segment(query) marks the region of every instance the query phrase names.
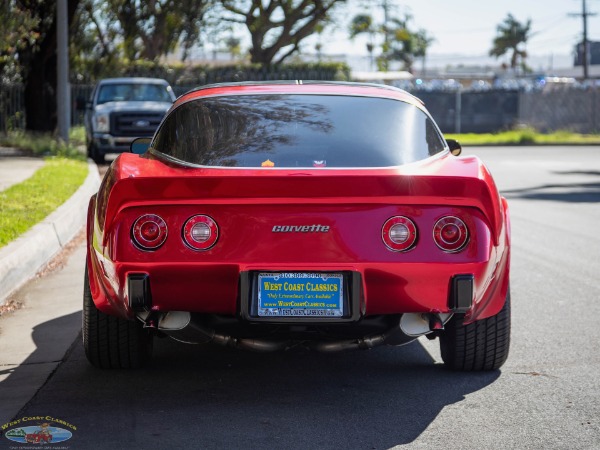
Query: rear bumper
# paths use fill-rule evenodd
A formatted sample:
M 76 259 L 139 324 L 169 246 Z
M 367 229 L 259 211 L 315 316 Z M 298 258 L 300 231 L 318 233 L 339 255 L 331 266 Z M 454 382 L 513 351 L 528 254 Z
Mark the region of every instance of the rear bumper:
M 441 264 L 362 264 L 343 266 L 253 267 L 236 264 L 202 264 L 110 263 L 91 254 L 88 263 L 92 293 L 96 306 L 105 313 L 133 319 L 136 311 L 147 310 L 163 312 L 178 311 L 229 316 L 252 320 L 247 314 L 251 293 L 245 280 L 252 271 L 265 270 L 327 272 L 342 271 L 352 273 L 355 284 L 351 320 L 367 316 L 413 313 L 467 313 L 467 319 L 474 320 L 492 315 L 503 306 L 508 286 L 508 257 L 502 258 L 499 264 L 475 263 L 457 265 Z
M 315 317 L 305 317 L 299 316 L 282 318 L 274 317 L 260 317 L 256 311 L 257 302 L 255 298 L 256 294 L 252 287 L 256 281 L 256 273 L 243 271 L 240 275 L 240 291 L 239 314 L 243 320 L 258 323 L 309 323 L 315 320 Z M 333 323 L 356 322 L 364 316 L 365 307 L 363 286 L 361 274 L 354 272 L 348 272 L 344 274 L 346 279 L 345 288 L 348 292 L 345 309 L 346 313 L 341 317 L 331 318 L 319 317 L 319 323 Z M 128 306 L 136 312 L 151 312 L 154 306 L 149 275 L 144 273 L 130 273 L 127 277 L 127 284 Z M 474 276 L 470 274 L 455 275 L 450 281 L 450 289 L 448 299 L 448 310 L 453 313 L 467 313 L 473 305 L 474 291 Z

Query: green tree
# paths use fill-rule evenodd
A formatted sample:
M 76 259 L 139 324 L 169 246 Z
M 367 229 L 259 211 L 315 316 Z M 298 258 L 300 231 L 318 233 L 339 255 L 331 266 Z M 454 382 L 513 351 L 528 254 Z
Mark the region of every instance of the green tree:
M 366 14 L 358 14 L 352 21 L 350 27 L 350 36 L 352 39 L 361 34 L 369 34 L 369 40 L 367 46 L 372 62 L 374 45 L 373 43 L 375 34 L 382 34 L 383 41 L 381 45 L 381 52 L 377 59 L 377 65 L 379 70 L 388 71 L 392 61 L 398 61 L 402 63 L 403 69 L 412 72 L 415 58 L 425 58 L 426 53 L 428 48 L 434 40 L 425 30 L 421 29 L 415 32 L 409 28 L 409 23 L 413 17 L 407 14 L 402 19 L 398 18 L 389 18 L 387 24 L 376 25 L 370 15 Z
M 147 63 L 155 63 L 163 56 L 179 48 L 182 62 L 188 58 L 192 47 L 198 44 L 200 34 L 206 26 L 205 17 L 210 5 L 214 4 L 214 0 L 165 0 L 155 1 L 123 0 L 80 0 L 80 6 L 78 10 L 72 32 L 78 38 L 72 40 L 70 52 L 72 72 L 76 73 L 78 78 L 85 80 L 100 78 L 121 71 L 123 66 L 135 61 Z
M 232 60 L 236 59 L 237 58 L 241 55 L 241 40 L 235 36 L 231 36 L 225 39 L 225 44 L 230 55 Z
M 511 51 L 510 67 L 515 70 L 519 65 L 523 68 L 526 69 L 525 61 L 527 54 L 523 47 L 527 42 L 530 36 L 531 20 L 529 19 L 524 24 L 517 21 L 512 14 L 508 14 L 502 23 L 497 26 L 497 35 L 493 41 L 493 45 L 488 55 L 498 58 Z
M 105 20 L 113 25 L 117 22 L 121 32 L 122 40 L 122 52 L 128 60 L 144 59 L 154 61 L 174 50 L 181 44 L 183 49 L 183 59 L 187 57 L 189 50 L 195 43 L 198 37 L 203 17 L 212 0 L 108 0 L 104 10 Z
M 383 51 L 379 63 L 382 68 L 388 70 L 390 61 L 401 61 L 404 70 L 412 71 L 412 66 L 414 61 L 415 53 L 414 45 L 415 41 L 413 33 L 408 29 L 408 23 L 412 17 L 406 14 L 403 19 L 395 18 L 391 19 L 391 25 L 388 30 L 388 38 L 384 45 Z
M 25 8 L 21 3 L 14 0 L 3 0 L 3 4 L 0 8 L 0 23 L 2 23 L 2 27 L 0 27 L 0 79 L 7 79 L 14 78 L 16 57 L 19 51 L 29 46 L 33 46 L 39 37 L 39 33 L 33 32 L 39 25 L 40 19 L 35 12 Z
M 99 0 L 80 0 L 79 8 L 76 13 L 72 27 L 72 36 L 78 37 L 70 40 L 71 75 L 83 81 L 90 81 L 96 78 L 100 78 L 112 73 L 120 62 L 120 55 L 121 49 L 119 43 L 121 32 L 117 22 L 107 20 L 107 5 L 105 1 Z
M 322 50 L 323 46 L 322 41 L 323 37 L 323 33 L 326 27 L 326 22 L 322 22 L 316 25 L 315 30 L 314 30 L 317 35 L 317 41 L 315 45 L 315 49 L 317 53 L 317 58 L 318 62 L 322 62 Z
M 229 15 L 226 19 L 243 24 L 247 27 L 251 37 L 251 46 L 250 50 L 251 62 L 265 65 L 278 64 L 294 53 L 298 51 L 300 42 L 314 32 L 319 24 L 325 22 L 335 5 L 346 0 L 221 0 L 221 5 Z
M 404 20 L 393 19 L 393 23 L 396 25 L 392 34 L 393 37 L 390 42 L 390 52 L 389 59 L 394 60 L 401 61 L 403 65 L 403 69 L 412 73 L 415 59 L 422 58 L 424 63 L 427 51 L 434 39 L 428 35 L 427 31 L 423 29 L 414 32 L 409 29 L 407 24 L 410 19 L 407 15 Z
M 369 54 L 371 70 L 374 68 L 374 59 L 373 55 L 374 49 L 374 36 L 379 30 L 374 24 L 373 18 L 367 14 L 359 14 L 354 17 L 350 25 L 350 38 L 353 39 L 359 35 L 364 34 L 368 34 L 368 40 L 366 44 L 366 47 Z
M 422 72 L 425 73 L 426 58 L 428 49 L 435 40 L 426 30 L 420 29 L 419 31 L 413 34 L 414 44 L 413 42 L 414 53 L 414 57 L 422 59 Z
M 54 132 L 57 123 L 56 108 L 57 63 L 56 49 L 57 45 L 56 32 L 56 0 L 50 0 L 41 1 L 35 0 L 16 0 L 9 2 L 8 7 L 9 20 L 18 23 L 16 37 L 20 34 L 21 40 L 16 39 L 13 54 L 13 61 L 17 61 L 19 66 L 18 70 L 24 85 L 24 94 L 26 129 L 31 131 L 46 132 Z M 80 0 L 68 0 L 68 25 L 72 23 Z M 29 27 L 26 34 L 22 33 L 24 24 Z

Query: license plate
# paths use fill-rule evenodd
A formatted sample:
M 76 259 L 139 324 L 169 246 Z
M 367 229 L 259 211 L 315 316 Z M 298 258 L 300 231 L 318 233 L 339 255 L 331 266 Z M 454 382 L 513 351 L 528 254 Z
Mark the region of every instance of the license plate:
M 258 273 L 258 317 L 342 317 L 344 313 L 343 309 L 344 299 L 343 284 L 343 274 L 301 273 Z

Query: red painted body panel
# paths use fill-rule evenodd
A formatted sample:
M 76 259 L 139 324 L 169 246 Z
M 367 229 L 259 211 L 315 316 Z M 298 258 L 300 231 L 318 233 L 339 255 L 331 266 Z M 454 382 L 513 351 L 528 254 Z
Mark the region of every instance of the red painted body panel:
M 152 309 L 158 311 L 180 311 L 237 316 L 240 312 L 240 301 L 248 298 L 249 292 L 240 292 L 240 273 L 251 271 L 284 271 L 329 272 L 350 271 L 360 274 L 362 282 L 361 309 L 365 316 L 419 312 L 449 312 L 449 293 L 452 276 L 472 273 L 475 282 L 474 305 L 467 313 L 467 322 L 496 315 L 504 304 L 508 289 L 510 250 L 510 230 L 507 203 L 499 194 L 489 172 L 477 157 L 455 157 L 446 152 L 402 167 L 357 169 L 314 169 L 189 167 L 131 154 L 120 154 L 107 172 L 97 195 L 90 202 L 88 217 L 88 271 L 92 296 L 98 309 L 106 313 L 131 318 L 134 314 L 128 303 L 127 278 L 129 274 L 148 274 L 152 293 Z M 213 87 L 192 92 L 180 97 L 172 108 L 202 96 L 260 93 L 293 93 L 374 96 L 401 100 L 425 109 L 417 99 L 404 92 L 368 86 L 280 84 L 273 85 Z M 458 253 L 445 253 L 435 245 L 432 228 L 438 219 L 449 215 L 462 218 L 471 233 L 467 246 Z M 144 251 L 134 245 L 131 236 L 132 224 L 143 214 L 157 214 L 165 220 L 169 232 L 165 243 L 155 251 Z M 418 228 L 417 244 L 408 252 L 393 252 L 386 247 L 381 238 L 382 225 L 391 217 L 400 215 L 410 218 Z M 215 220 L 219 228 L 219 241 L 208 251 L 194 251 L 182 240 L 182 226 L 193 215 L 206 215 Z M 320 225 L 329 227 L 329 232 L 273 233 L 273 226 L 307 226 Z
M 395 314 L 405 312 L 448 312 L 448 289 L 452 275 L 470 273 L 475 275 L 476 302 L 471 314 L 472 320 L 493 315 L 502 307 L 508 286 L 507 216 L 489 173 L 476 157 L 458 158 L 448 155 L 394 169 L 328 170 L 288 170 L 185 168 L 124 153 L 113 164 L 98 194 L 98 203 L 90 206 L 89 258 L 93 297 L 98 308 L 104 312 L 132 317 L 127 305 L 126 278 L 128 273 L 146 273 L 150 275 L 154 309 L 161 311 L 178 310 L 235 315 L 238 307 L 239 272 L 251 270 L 354 271 L 362 275 L 366 314 Z M 159 214 L 167 223 L 169 234 L 166 243 L 155 252 L 140 251 L 130 240 L 131 226 L 139 216 L 146 213 Z M 219 242 L 209 251 L 198 252 L 187 247 L 181 238 L 181 229 L 187 218 L 197 214 L 206 214 L 216 220 L 220 229 Z M 390 252 L 381 241 L 381 227 L 388 217 L 404 215 L 416 222 L 420 237 L 414 249 L 404 253 Z M 434 222 L 446 215 L 457 215 L 465 221 L 471 233 L 469 244 L 459 253 L 443 253 L 434 243 L 432 233 Z M 273 225 L 330 225 L 330 233 L 272 233 Z

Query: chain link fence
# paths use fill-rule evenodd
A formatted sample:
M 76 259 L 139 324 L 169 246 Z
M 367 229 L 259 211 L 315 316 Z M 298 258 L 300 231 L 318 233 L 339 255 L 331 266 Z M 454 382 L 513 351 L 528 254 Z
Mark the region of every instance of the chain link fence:
M 533 92 L 520 96 L 518 116 L 520 124 L 526 124 L 544 132 L 559 130 L 567 130 L 582 133 L 600 133 L 600 93 L 598 89 L 589 89 L 585 90 L 575 89 L 561 89 L 551 91 Z
M 576 88 L 562 87 L 536 91 L 500 90 L 476 91 L 460 90 L 451 92 L 445 91 L 418 91 L 413 93 L 422 100 L 444 133 L 490 133 L 528 126 L 542 132 L 549 132 L 563 130 L 581 133 L 600 133 L 600 88 Z

